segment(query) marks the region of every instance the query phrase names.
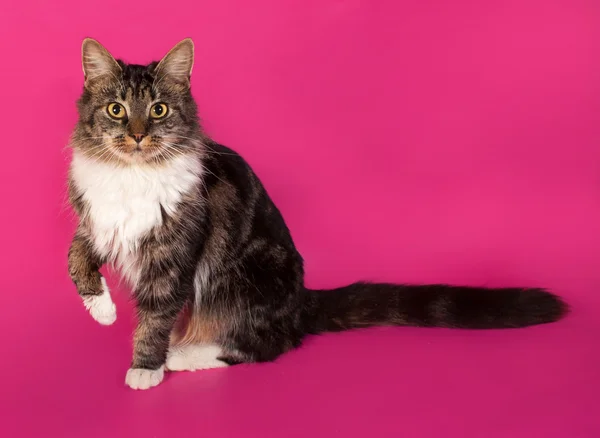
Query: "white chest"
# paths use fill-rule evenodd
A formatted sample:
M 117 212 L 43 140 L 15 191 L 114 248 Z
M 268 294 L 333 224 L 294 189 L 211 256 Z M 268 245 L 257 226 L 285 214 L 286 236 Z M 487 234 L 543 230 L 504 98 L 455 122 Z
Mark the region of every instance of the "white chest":
M 185 193 L 198 183 L 201 173 L 201 165 L 188 157 L 178 157 L 162 167 L 146 166 L 134 166 L 120 167 L 91 160 L 75 152 L 72 163 L 72 173 L 74 181 L 88 206 L 94 244 L 97 252 L 116 266 L 131 283 L 135 283 L 138 273 L 136 253 L 141 239 L 154 228 L 162 225 L 163 217 L 161 207 L 169 216 L 174 214 Z

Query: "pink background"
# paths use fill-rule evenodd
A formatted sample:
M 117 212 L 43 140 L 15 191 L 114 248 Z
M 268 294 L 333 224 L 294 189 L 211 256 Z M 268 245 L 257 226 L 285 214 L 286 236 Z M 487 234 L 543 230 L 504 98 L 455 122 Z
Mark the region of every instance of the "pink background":
M 600 437 L 600 294 L 600 3 L 596 0 L 346 0 L 276 0 L 59 2 L 24 0 L 5 5 L 0 15 L 1 224 L 0 329 L 1 334 L 0 435 L 7 437 L 60 436 L 68 437 L 173 436 L 241 437 Z M 281 209 L 306 260 L 308 285 L 315 287 L 333 286 L 360 279 L 411 282 L 448 282 L 490 286 L 533 285 L 549 287 L 568 299 L 574 310 L 564 322 L 517 331 L 480 332 L 427 329 L 374 329 L 307 339 L 305 346 L 274 363 L 168 376 L 164 384 L 148 392 L 134 392 L 123 387 L 131 352 L 132 308 L 125 290 L 116 294 L 119 318 L 114 327 L 99 327 L 84 310 L 66 274 L 66 253 L 74 223 L 64 195 L 68 136 L 76 120 L 75 101 L 81 91 L 80 43 L 85 36 L 97 37 L 115 56 L 141 64 L 160 57 L 180 39 L 191 36 L 197 45 L 193 87 L 206 128 L 215 139 L 241 152 L 251 163 Z

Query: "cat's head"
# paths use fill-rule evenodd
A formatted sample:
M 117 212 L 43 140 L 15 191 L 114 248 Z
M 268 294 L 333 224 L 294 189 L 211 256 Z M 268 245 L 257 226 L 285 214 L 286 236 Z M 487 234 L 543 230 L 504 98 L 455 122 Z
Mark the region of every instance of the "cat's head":
M 78 102 L 79 119 L 71 142 L 73 147 L 90 158 L 124 165 L 139 164 L 159 164 L 179 155 L 199 148 L 200 133 L 196 106 L 190 91 L 190 77 L 193 65 L 194 47 L 191 39 L 182 40 L 160 61 L 145 66 L 128 64 L 114 58 L 103 46 L 93 39 L 84 39 L 82 47 L 82 60 L 85 82 L 83 93 Z

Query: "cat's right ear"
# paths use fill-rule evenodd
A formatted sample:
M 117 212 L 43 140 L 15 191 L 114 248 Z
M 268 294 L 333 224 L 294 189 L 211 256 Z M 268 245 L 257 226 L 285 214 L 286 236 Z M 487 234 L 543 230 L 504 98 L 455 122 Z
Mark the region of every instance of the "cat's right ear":
M 85 38 L 82 44 L 82 64 L 86 86 L 91 82 L 103 77 L 110 77 L 117 79 L 119 74 L 121 73 L 121 68 L 117 62 L 112 56 L 100 43 L 95 40 L 90 38 Z

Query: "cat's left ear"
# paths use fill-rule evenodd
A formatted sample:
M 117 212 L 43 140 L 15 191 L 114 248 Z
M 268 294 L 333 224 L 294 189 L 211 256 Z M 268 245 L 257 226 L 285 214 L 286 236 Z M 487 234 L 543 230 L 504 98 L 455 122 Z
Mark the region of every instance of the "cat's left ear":
M 189 86 L 190 79 L 194 62 L 194 45 L 191 37 L 181 41 L 170 50 L 159 63 L 155 69 L 157 78 L 167 78 L 174 82 Z

